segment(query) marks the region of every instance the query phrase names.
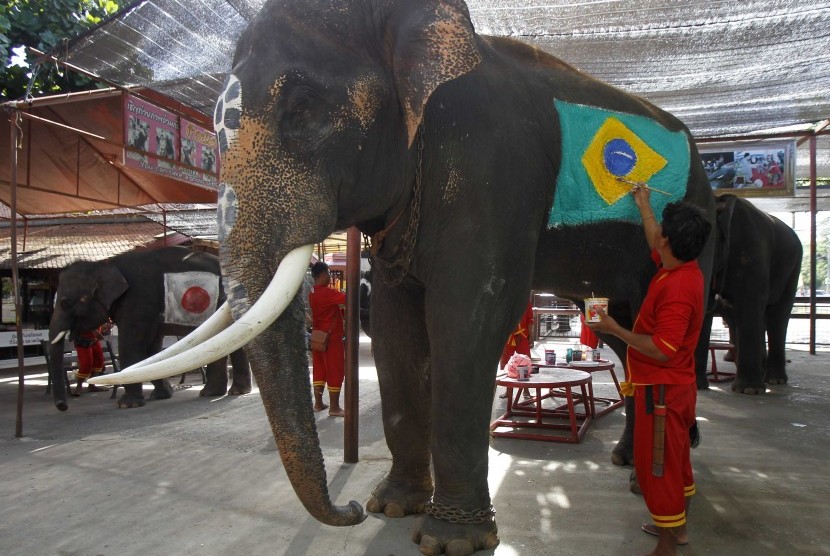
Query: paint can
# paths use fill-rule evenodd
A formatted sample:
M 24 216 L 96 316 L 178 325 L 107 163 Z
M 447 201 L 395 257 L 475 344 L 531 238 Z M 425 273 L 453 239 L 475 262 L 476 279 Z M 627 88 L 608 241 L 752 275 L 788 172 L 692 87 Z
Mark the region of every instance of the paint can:
M 516 380 L 523 381 L 528 381 L 530 378 L 530 366 L 522 365 L 517 367 L 518 376 Z
M 595 323 L 600 322 L 600 318 L 597 309 L 601 309 L 602 311 L 608 313 L 609 298 L 586 298 L 584 299 L 586 318 L 586 322 Z
M 556 363 L 556 354 L 555 350 L 547 350 L 546 348 L 545 353 L 545 363 L 548 365 L 555 365 Z

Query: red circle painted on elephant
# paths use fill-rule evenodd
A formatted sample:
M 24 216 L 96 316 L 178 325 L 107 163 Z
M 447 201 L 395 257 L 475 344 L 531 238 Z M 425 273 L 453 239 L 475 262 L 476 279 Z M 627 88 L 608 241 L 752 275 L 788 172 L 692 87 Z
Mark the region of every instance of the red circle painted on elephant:
M 199 314 L 207 310 L 210 304 L 210 296 L 206 290 L 198 286 L 192 286 L 186 290 L 182 296 L 181 303 L 183 309 L 191 313 Z

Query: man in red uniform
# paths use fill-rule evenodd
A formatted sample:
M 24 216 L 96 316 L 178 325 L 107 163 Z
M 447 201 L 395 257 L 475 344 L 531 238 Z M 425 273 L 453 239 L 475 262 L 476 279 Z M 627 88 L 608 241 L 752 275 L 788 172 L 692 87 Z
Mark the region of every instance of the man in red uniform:
M 504 369 L 508 362 L 511 356 L 515 353 L 523 354 L 529 357 L 531 356 L 530 345 L 532 335 L 533 317 L 533 305 L 532 301 L 527 304 L 526 310 L 516 328 L 508 338 L 500 360 L 500 368 Z
M 657 546 L 649 556 L 676 555 L 676 544 L 687 544 L 686 513 L 689 499 L 695 492 L 690 457 L 690 430 L 695 423 L 696 388 L 694 355 L 704 314 L 704 281 L 696 261 L 705 244 L 712 225 L 697 207 L 681 202 L 667 204 L 662 215 L 662 225 L 657 222 L 649 202 L 649 189 L 636 186 L 632 193 L 639 209 L 652 256 L 659 268 L 650 285 L 632 331 L 623 328 L 612 318 L 600 311 L 601 322 L 588 325 L 594 330 L 617 336 L 628 344 L 626 369 L 628 374 L 623 390 L 629 396 L 633 389 L 635 400 L 634 460 L 637 477 L 654 525 L 644 524 L 643 530 L 659 537 Z M 665 424 L 664 432 L 653 426 L 663 420 Z M 665 446 L 661 453 L 659 444 L 661 437 Z
M 103 336 L 99 329 L 79 333 L 74 339 L 73 343 L 77 354 L 78 368 L 75 374 L 77 382 L 75 391 L 72 395 L 76 397 L 80 396 L 83 383 L 93 376 L 97 376 L 103 372 L 104 364 L 104 358 L 101 343 Z M 87 388 L 89 392 L 101 392 L 106 391 L 109 389 L 90 384 Z
M 343 317 L 341 311 L 346 301 L 345 294 L 330 287 L 331 278 L 328 265 L 322 262 L 317 262 L 312 267 L 312 274 L 314 285 L 308 298 L 312 316 L 313 328 L 329 332 L 326 352 L 312 351 L 313 365 L 314 410 L 319 412 L 329 407 L 329 415 L 337 417 L 345 416 L 339 402 L 344 376 L 345 354 L 343 339 L 344 331 Z M 322 403 L 323 388 L 328 385 L 330 407 Z

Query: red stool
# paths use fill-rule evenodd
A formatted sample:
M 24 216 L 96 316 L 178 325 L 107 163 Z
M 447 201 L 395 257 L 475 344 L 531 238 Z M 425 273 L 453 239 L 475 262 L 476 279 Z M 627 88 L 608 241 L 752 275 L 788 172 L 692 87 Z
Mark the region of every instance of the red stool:
M 707 376 L 710 376 L 710 382 L 723 382 L 731 380 L 735 378 L 735 372 L 718 372 L 715 351 L 727 351 L 735 349 L 734 345 L 727 342 L 710 342 L 709 349 L 711 356 L 711 370 L 707 372 Z

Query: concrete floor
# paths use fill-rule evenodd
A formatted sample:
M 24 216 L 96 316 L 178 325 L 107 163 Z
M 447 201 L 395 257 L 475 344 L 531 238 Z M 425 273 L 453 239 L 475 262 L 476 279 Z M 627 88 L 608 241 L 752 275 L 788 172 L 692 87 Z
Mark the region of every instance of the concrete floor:
M 152 555 L 343 555 L 399 556 L 419 554 L 409 537 L 414 517 L 394 520 L 371 514 L 362 525 L 344 529 L 323 526 L 310 518 L 287 483 L 257 392 L 237 398 L 199 399 L 199 376 L 188 374 L 188 388 L 176 392 L 171 400 L 152 402 L 138 410 L 118 410 L 107 392 L 72 399 L 68 413 L 58 413 L 44 392 L 43 367 L 27 368 L 24 408 L 24 439 L 13 439 L 17 390 L 16 369 L 0 370 L 0 554 L 33 556 Z M 698 404 L 704 442 L 692 453 L 698 493 L 694 499 L 689 526 L 691 544 L 678 550 L 680 555 L 830 555 L 828 520 L 830 441 L 830 369 L 828 352 L 814 356 L 795 350 L 788 352 L 790 383 L 757 397 L 732 394 L 726 382 L 700 394 Z M 492 438 L 490 454 L 490 483 L 502 544 L 481 555 L 627 555 L 648 552 L 655 541 L 638 529 L 648 515 L 642 500 L 628 491 L 629 469 L 611 465 L 610 452 L 622 430 L 624 417 L 619 410 L 592 423 L 581 444 L 575 445 Z M 360 381 L 360 463 L 342 464 L 343 421 L 319 414 L 318 423 L 332 494 L 340 505 L 353 498 L 362 503 L 391 465 L 380 422 L 380 399 L 368 344 L 362 342 Z M 493 413 L 500 414 L 506 401 L 495 399 Z M 607 378 L 597 375 L 597 389 L 608 388 Z M 718 363 L 722 371 L 735 367 Z

